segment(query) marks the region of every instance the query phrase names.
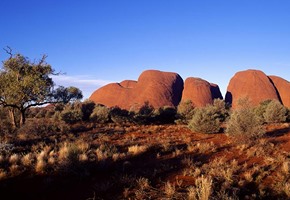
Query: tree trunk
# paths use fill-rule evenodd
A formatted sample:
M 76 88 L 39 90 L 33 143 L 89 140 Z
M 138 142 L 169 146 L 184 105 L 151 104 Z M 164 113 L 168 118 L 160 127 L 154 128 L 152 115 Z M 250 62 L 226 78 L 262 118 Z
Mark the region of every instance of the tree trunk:
M 25 124 L 26 121 L 25 112 L 27 110 L 23 109 L 25 110 L 20 110 L 21 114 L 20 119 L 20 127 Z
M 14 108 L 12 108 L 8 110 L 10 119 L 12 126 L 13 129 L 16 129 L 17 125 L 16 118 L 15 117 Z

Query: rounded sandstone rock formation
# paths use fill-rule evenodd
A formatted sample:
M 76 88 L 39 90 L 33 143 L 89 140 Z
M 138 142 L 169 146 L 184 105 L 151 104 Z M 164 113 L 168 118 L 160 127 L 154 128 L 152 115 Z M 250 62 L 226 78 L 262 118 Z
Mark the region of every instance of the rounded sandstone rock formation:
M 276 76 L 269 76 L 270 79 L 274 85 L 279 95 L 281 101 L 283 105 L 289 108 L 290 108 L 290 82 L 280 77 Z
M 202 79 L 190 77 L 185 80 L 183 93 L 182 96 L 182 101 L 186 101 L 188 100 L 192 101 L 193 105 L 196 107 L 203 107 L 207 105 L 207 104 L 211 104 L 213 103 L 213 99 L 218 98 L 222 99 L 222 96 L 220 91 L 218 85 L 214 84 L 212 84 Z
M 227 89 L 226 98 L 225 97 L 226 102 L 231 103 L 234 109 L 237 105 L 238 100 L 244 98 L 248 98 L 252 105 L 255 106 L 257 105 L 264 100 L 273 99 L 279 100 L 279 97 L 275 88 L 266 74 L 261 71 L 257 70 L 248 70 L 244 71 L 241 71 L 235 74 L 233 78 L 231 79 Z
M 120 81 L 120 85 L 125 88 L 133 88 L 137 85 L 137 81 L 131 80 L 125 80 L 121 82 Z
M 183 79 L 176 73 L 168 72 L 164 72 L 156 70 L 147 70 L 142 73 L 137 81 L 124 81 L 120 83 L 115 83 L 109 84 L 97 90 L 91 95 L 90 100 L 91 100 L 97 103 L 105 105 L 109 107 L 117 106 L 121 108 L 129 110 L 132 107 L 136 107 L 144 105 L 145 102 L 149 102 L 153 107 L 157 108 L 165 106 L 177 106 L 180 101 L 182 93 L 183 87 Z

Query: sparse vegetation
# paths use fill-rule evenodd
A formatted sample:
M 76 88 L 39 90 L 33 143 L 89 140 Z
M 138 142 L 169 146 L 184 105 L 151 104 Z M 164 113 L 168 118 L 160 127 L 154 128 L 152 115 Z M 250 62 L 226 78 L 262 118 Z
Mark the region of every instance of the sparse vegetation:
M 245 139 L 256 139 L 262 136 L 265 132 L 260 119 L 255 113 L 253 107 L 249 105 L 249 103 L 247 99 L 241 99 L 239 103 L 239 107 L 233 111 L 227 123 L 226 133 L 231 136 L 238 138 L 238 140 Z
M 220 100 L 215 100 L 215 102 L 213 105 L 209 105 L 205 107 L 199 108 L 195 108 L 194 114 L 192 118 L 189 123 L 189 128 L 194 131 L 196 132 L 209 133 L 217 133 L 220 131 L 221 127 L 221 122 L 225 120 L 227 116 L 227 112 L 225 107 L 225 103 Z
M 184 101 L 180 102 L 180 103 L 177 108 L 177 123 L 185 124 L 189 124 L 188 123 L 192 118 L 194 114 L 194 106 L 192 102 L 193 101 L 188 100 L 186 101 Z
M 18 125 L 14 127 L 8 115 L 10 111 L 2 106 L 0 112 L 0 190 L 1 196 L 8 196 L 12 199 L 194 199 L 204 200 L 213 199 L 289 199 L 290 178 L 289 145 L 290 124 L 285 122 L 288 114 L 286 109 L 277 101 L 268 101 L 261 103 L 257 108 L 252 107 L 247 100 L 242 100 L 237 108 L 230 111 L 223 100 L 215 100 L 213 104 L 202 108 L 193 108 L 192 102 L 182 102 L 177 108 L 171 107 L 155 108 L 147 102 L 139 108 L 128 111 L 118 107 L 108 108 L 89 101 L 71 103 L 71 99 L 79 99 L 74 95 L 80 92 L 76 89 L 68 89 L 61 87 L 56 92 L 62 103 L 41 107 L 30 108 L 25 111 L 26 120 L 19 128 L 21 115 L 14 115 Z M 32 65 L 29 61 L 25 61 L 27 65 Z M 20 112 L 15 109 L 14 114 Z M 224 135 L 224 126 L 226 130 Z
M 13 128 L 19 127 L 25 124 L 27 110 L 31 107 L 40 106 L 45 104 L 62 102 L 67 103 L 72 100 L 80 99 L 83 97 L 81 91 L 77 88 L 73 87 L 65 88 L 62 86 L 54 90 L 54 83 L 52 80 L 51 75 L 57 75 L 49 64 L 46 63 L 46 58 L 45 54 L 38 62 L 32 62 L 27 58 L 20 54 L 13 54 L 12 49 L 8 47 L 6 51 L 10 56 L 3 64 L 0 75 L 0 105 L 8 109 L 11 124 Z
M 272 123 L 285 122 L 286 120 L 287 109 L 279 102 L 275 100 L 272 100 L 267 106 L 266 110 L 265 108 L 265 113 L 263 114 L 264 118 L 267 123 Z
M 109 121 L 110 119 L 110 111 L 107 107 L 100 105 L 96 105 L 93 110 L 92 114 L 90 115 L 90 119 L 93 121 L 100 123 L 104 123 Z

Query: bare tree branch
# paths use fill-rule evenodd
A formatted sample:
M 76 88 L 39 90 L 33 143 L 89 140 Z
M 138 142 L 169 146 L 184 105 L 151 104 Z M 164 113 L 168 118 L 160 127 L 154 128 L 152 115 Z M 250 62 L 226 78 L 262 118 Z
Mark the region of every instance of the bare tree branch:
M 5 47 L 7 48 L 3 48 L 6 53 L 10 55 L 10 59 L 13 57 L 12 48 L 8 46 Z

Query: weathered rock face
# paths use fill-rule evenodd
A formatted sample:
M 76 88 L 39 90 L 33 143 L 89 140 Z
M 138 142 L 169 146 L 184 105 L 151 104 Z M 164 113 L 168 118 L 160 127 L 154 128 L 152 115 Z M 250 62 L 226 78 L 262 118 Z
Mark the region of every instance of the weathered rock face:
M 281 101 L 283 105 L 289 108 L 290 106 L 290 82 L 280 77 L 276 76 L 269 76 L 270 79 L 274 85 L 279 95 Z
M 202 107 L 207 105 L 208 104 L 212 104 L 214 98 L 218 98 L 222 99 L 222 96 L 218 86 L 216 84 L 212 84 L 204 80 L 203 79 L 190 77 L 185 80 L 183 93 L 182 94 L 182 101 L 184 101 L 191 100 L 195 107 Z
M 169 72 L 163 72 L 155 70 L 147 70 L 142 73 L 137 81 L 124 81 L 120 83 L 112 83 L 105 86 L 97 90 L 91 95 L 90 100 L 91 100 L 97 103 L 105 105 L 109 107 L 118 106 L 124 109 L 129 109 L 133 106 L 136 107 L 144 105 L 144 103 L 148 101 L 152 106 L 156 108 L 166 106 L 177 106 L 180 101 L 182 93 L 183 87 L 183 80 L 178 74 Z
M 232 103 L 232 107 L 235 108 L 237 104 L 237 101 L 241 98 L 248 98 L 253 105 L 257 105 L 264 100 L 273 99 L 279 100 L 279 97 L 275 88 L 268 77 L 261 71 L 257 70 L 245 70 L 247 71 L 242 71 L 235 74 L 233 78 L 231 79 L 227 89 L 227 92 L 225 100 L 229 103 Z

